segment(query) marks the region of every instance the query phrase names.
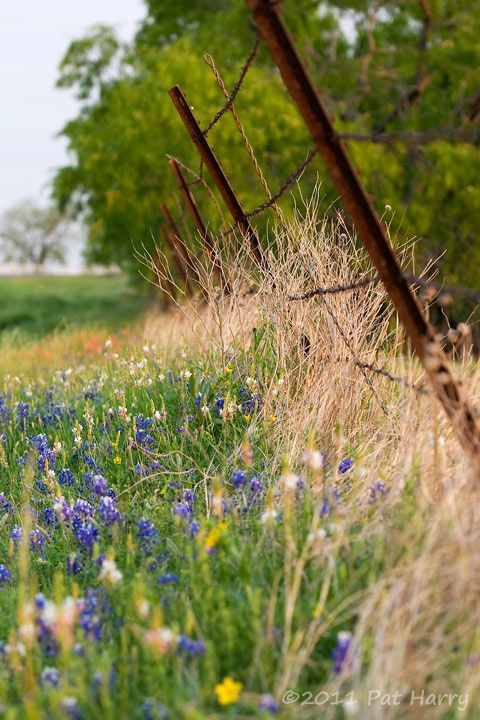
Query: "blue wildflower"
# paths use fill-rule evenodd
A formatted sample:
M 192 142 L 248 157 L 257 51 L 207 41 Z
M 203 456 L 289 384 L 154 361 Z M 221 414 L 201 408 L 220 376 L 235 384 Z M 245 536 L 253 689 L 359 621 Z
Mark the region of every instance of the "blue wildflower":
M 247 472 L 244 470 L 238 470 L 233 472 L 230 479 L 233 485 L 237 488 L 244 487 L 247 481 Z
M 11 573 L 9 569 L 3 564 L 0 564 L 0 588 L 4 587 L 3 586 L 11 581 Z
M 100 521 L 104 523 L 106 527 L 109 527 L 116 522 L 120 522 L 122 519 L 122 515 L 116 506 L 116 503 L 114 499 L 108 496 L 103 496 L 100 500 L 97 512 Z
M 172 573 L 166 573 L 158 578 L 157 583 L 161 584 L 174 583 L 178 583 L 180 578 L 176 575 Z
M 174 516 L 181 517 L 186 519 L 190 519 L 192 515 L 192 510 L 189 505 L 185 503 L 180 502 L 175 505 L 174 510 Z
M 143 703 L 141 707 L 142 716 L 142 720 L 169 720 L 171 717 L 167 707 L 161 702 L 157 700 L 153 699 L 147 698 Z
M 384 498 L 387 492 L 386 487 L 384 483 L 380 481 L 375 481 L 370 488 L 370 498 L 369 502 L 371 503 L 376 502 Z
M 158 531 L 150 520 L 145 518 L 143 518 L 136 523 L 137 529 L 138 527 L 137 535 L 141 549 L 147 557 L 151 556 L 157 543 L 159 542 L 159 535 Z
M 15 547 L 18 546 L 23 534 L 23 530 L 21 526 L 13 526 L 9 537 L 13 540 Z
M 342 631 L 337 634 L 337 642 L 335 647 L 332 652 L 332 657 L 334 665 L 334 671 L 339 674 L 347 670 L 351 670 L 352 666 L 353 637 L 349 631 Z
M 346 458 L 341 461 L 338 467 L 338 473 L 343 475 L 347 473 L 352 467 L 354 463 L 352 459 L 350 458 Z
M 74 482 L 74 477 L 72 472 L 68 469 L 63 469 L 59 472 L 58 476 L 58 480 L 59 484 L 61 484 L 69 486 L 73 486 Z
M 36 553 L 41 557 L 43 557 L 43 552 L 45 544 L 45 537 L 39 530 L 35 529 L 30 532 L 29 541 L 29 545 L 30 551 Z
M 260 710 L 264 710 L 268 712 L 273 714 L 279 711 L 279 704 L 275 700 L 271 694 L 265 694 L 261 696 L 258 706 Z
M 184 635 L 179 635 L 177 641 L 177 651 L 179 654 L 188 655 L 195 657 L 199 657 L 205 653 L 205 644 L 200 640 L 194 640 Z
M 88 548 L 92 548 L 94 544 L 98 538 L 98 529 L 91 523 L 83 522 L 74 528 L 74 534 L 77 539 L 80 543 L 84 545 Z
M 41 674 L 40 679 L 42 685 L 48 684 L 54 687 L 59 687 L 60 681 L 60 674 L 57 668 L 49 667 L 45 667 Z

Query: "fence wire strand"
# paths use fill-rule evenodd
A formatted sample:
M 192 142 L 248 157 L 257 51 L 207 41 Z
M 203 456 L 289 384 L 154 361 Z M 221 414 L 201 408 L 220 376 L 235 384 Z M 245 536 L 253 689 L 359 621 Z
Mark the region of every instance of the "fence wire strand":
M 227 102 L 215 115 L 211 122 L 209 124 L 202 132 L 205 137 L 212 128 L 231 107 L 243 83 L 245 77 L 249 69 L 253 63 L 257 54 L 261 39 L 259 35 L 257 34 L 253 48 L 246 62 L 241 71 L 240 77 L 234 86 L 231 93 L 226 93 Z M 210 55 L 206 54 L 205 57 L 206 62 L 212 67 L 212 71 L 215 68 L 213 60 Z

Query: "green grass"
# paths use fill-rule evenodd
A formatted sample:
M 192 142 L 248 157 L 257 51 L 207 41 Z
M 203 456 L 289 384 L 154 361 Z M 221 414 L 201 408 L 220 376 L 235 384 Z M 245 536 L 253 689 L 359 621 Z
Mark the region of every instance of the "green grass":
M 147 308 L 149 299 L 147 294 L 130 286 L 125 276 L 116 274 L 104 276 L 84 275 L 80 276 L 0 278 L 0 332 L 14 332 L 28 338 L 36 338 L 61 328 L 85 325 L 106 327 L 114 331 L 131 323 Z

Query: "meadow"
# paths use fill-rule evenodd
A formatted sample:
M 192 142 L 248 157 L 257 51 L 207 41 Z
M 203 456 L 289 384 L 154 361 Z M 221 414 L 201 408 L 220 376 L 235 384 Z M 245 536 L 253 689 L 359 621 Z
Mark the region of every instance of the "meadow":
M 477 718 L 480 711 L 479 552 L 478 487 L 450 427 L 392 317 L 379 284 L 299 302 L 287 299 L 313 287 L 345 284 L 372 271 L 353 240 L 309 208 L 286 237 L 276 231 L 275 290 L 266 284 L 249 293 L 248 262 L 239 257 L 228 267 L 235 293 L 225 299 L 205 281 L 211 300 L 191 299 L 163 314 L 148 312 L 134 328 L 72 327 L 47 338 L 4 344 L 0 400 L 0 692 L 1 716 L 9 720 L 48 718 L 193 720 L 221 718 Z M 476 361 L 459 352 L 454 368 L 472 402 L 478 401 L 480 382 Z M 371 372 L 363 363 L 383 369 L 389 375 Z

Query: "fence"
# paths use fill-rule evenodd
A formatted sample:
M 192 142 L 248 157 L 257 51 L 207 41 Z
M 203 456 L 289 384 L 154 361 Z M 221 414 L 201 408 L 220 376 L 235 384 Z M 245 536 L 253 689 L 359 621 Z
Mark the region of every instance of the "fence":
M 388 242 L 385 229 L 361 183 L 340 136 L 336 133 L 329 115 L 307 73 L 281 17 L 278 3 L 267 0 L 246 0 L 260 34 L 279 69 L 285 85 L 303 119 L 315 146 L 306 159 L 282 185 L 276 194 L 271 193 L 234 106 L 235 98 L 255 57 L 260 39 L 256 43 L 232 91 L 228 92 L 210 56 L 206 58 L 227 101 L 202 131 L 179 85 L 168 91 L 172 101 L 218 191 L 266 282 L 274 289 L 272 268 L 250 219 L 269 208 L 275 209 L 278 200 L 296 180 L 317 153 L 322 159 L 352 220 L 353 224 L 377 271 L 377 276 L 347 286 L 332 288 L 317 288 L 287 301 L 304 300 L 314 296 L 335 292 L 346 292 L 369 282 L 382 282 L 412 345 L 422 363 L 435 393 L 450 420 L 463 447 L 478 462 L 480 447 L 480 431 L 473 408 L 462 394 L 434 328 L 429 322 L 411 288 L 425 283 L 403 273 Z M 244 210 L 207 139 L 208 132 L 228 111 L 232 114 L 266 195 L 267 200 L 249 213 Z M 204 251 L 217 275 L 225 295 L 232 291 L 223 269 L 218 240 L 208 232 L 192 194 L 191 187 L 183 175 L 181 162 L 170 157 L 170 167 L 203 244 Z M 188 290 L 192 289 L 191 282 L 201 285 L 196 267 L 166 206 L 161 206 L 167 222 L 166 240 Z M 363 370 L 379 371 L 371 365 L 357 360 L 357 365 Z

